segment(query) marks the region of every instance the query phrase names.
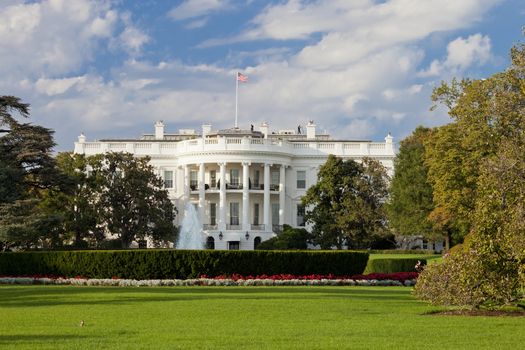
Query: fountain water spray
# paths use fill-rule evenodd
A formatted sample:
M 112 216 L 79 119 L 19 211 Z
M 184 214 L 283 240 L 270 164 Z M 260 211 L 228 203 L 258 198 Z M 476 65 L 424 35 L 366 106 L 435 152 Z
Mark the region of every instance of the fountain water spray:
M 204 235 L 202 231 L 202 225 L 199 219 L 198 214 L 193 204 L 187 203 L 186 205 L 184 218 L 182 221 L 181 229 L 179 235 L 179 237 L 176 243 L 176 249 L 204 249 L 204 245 L 203 241 Z

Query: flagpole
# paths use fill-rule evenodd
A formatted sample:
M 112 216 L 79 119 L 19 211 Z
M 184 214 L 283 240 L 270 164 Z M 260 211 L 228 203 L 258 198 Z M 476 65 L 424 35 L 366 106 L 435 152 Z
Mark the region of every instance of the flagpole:
M 237 128 L 238 122 L 237 124 L 238 118 L 238 72 L 236 72 L 235 76 L 236 86 L 235 103 L 235 123 L 234 127 Z

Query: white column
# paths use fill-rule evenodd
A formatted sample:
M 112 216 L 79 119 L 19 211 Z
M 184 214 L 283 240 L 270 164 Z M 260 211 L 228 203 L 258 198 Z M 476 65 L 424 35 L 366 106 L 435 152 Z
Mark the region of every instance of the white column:
M 279 188 L 279 225 L 283 225 L 284 223 L 284 218 L 285 196 L 285 166 L 284 164 L 280 167 Z
M 202 223 L 206 222 L 205 221 L 205 171 L 205 167 L 204 163 L 200 163 L 199 166 L 199 176 L 198 180 L 199 196 L 199 214 L 201 222 Z
M 272 229 L 270 223 L 270 185 L 271 181 L 270 176 L 270 164 L 266 163 L 264 165 L 264 185 L 263 208 L 263 218 L 265 227 L 265 231 L 270 232 Z
M 250 210 L 249 199 L 249 168 L 250 162 L 243 162 L 243 197 L 242 220 L 242 230 L 245 231 L 250 230 L 249 214 Z
M 220 169 L 220 192 L 219 215 L 219 224 L 218 226 L 219 230 L 224 231 L 226 228 L 226 163 L 219 163 Z
M 190 194 L 190 180 L 189 171 L 189 167 L 186 163 L 186 165 L 184 165 L 184 200 L 185 204 L 189 202 Z

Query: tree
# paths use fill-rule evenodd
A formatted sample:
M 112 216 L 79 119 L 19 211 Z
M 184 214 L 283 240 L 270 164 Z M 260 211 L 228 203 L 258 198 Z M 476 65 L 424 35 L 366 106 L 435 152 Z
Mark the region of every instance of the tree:
M 519 45 L 511 49 L 511 67 L 484 80 L 468 81 L 454 87 L 444 85 L 437 90 L 434 97 L 447 102 L 451 108 L 449 112 L 454 119 L 453 123 L 443 128 L 445 132 L 432 144 L 429 174 L 433 171 L 434 197 L 454 225 L 468 232 L 464 244 L 452 251 L 450 256 L 440 264 L 431 265 L 423 271 L 416 286 L 416 295 L 435 303 L 479 308 L 518 303 L 525 295 L 525 190 L 523 185 L 525 178 L 525 46 Z M 447 138 L 454 142 L 453 146 L 444 145 Z M 451 201 L 445 204 L 446 197 Z
M 58 154 L 56 158 L 58 168 L 68 177 L 70 181 L 74 184 L 68 192 L 55 193 L 46 201 L 47 206 L 56 212 L 62 213 L 63 219 L 63 227 L 64 231 L 71 233 L 73 237 L 73 244 L 77 247 L 84 247 L 87 245 L 98 247 L 106 240 L 104 233 L 101 214 L 101 207 L 96 204 L 100 195 L 98 191 L 104 181 L 100 174 L 96 175 L 90 174 L 88 160 L 84 155 L 63 152 Z
M 256 249 L 259 250 L 303 250 L 307 249 L 307 244 L 310 239 L 310 235 L 306 229 L 302 228 L 294 228 L 288 225 L 283 225 L 283 231 L 276 236 L 259 244 Z
M 428 169 L 425 163 L 425 141 L 433 134 L 430 128 L 417 127 L 411 135 L 401 141 L 399 151 L 394 162 L 395 172 L 390 185 L 390 196 L 386 206 L 390 226 L 398 236 L 414 236 L 421 235 L 429 239 L 443 238 L 443 231 L 437 232 L 429 217 L 434 208 L 432 188 L 428 180 Z
M 2 214 L 0 221 L 0 240 L 4 249 L 19 243 L 26 247 L 31 246 L 30 237 L 34 246 L 40 244 L 42 236 L 46 234 L 44 223 L 50 220 L 39 207 L 43 192 L 65 186 L 64 179 L 57 170 L 52 155 L 52 150 L 54 143 L 51 130 L 40 126 L 18 122 L 15 116 L 29 118 L 29 105 L 21 102 L 19 98 L 11 96 L 0 96 L 0 210 Z M 42 230 L 38 231 L 39 226 Z
M 377 161 L 365 157 L 361 164 L 351 160 L 345 161 L 330 154 L 325 164 L 319 170 L 317 183 L 308 189 L 302 200 L 303 204 L 309 208 L 305 215 L 307 222 L 313 224 L 312 233 L 314 237 L 313 242 L 320 245 L 324 249 L 336 248 L 341 250 L 345 245 L 349 248 L 366 247 L 374 235 L 383 235 L 386 230 L 386 221 L 383 204 L 386 199 L 388 179 L 385 168 Z
M 138 241 L 150 237 L 156 240 L 167 239 L 173 241 L 175 232 L 173 224 L 175 212 L 172 202 L 169 200 L 167 191 L 163 187 L 163 180 L 155 174 L 153 167 L 149 163 L 149 157 L 136 158 L 130 153 L 109 153 L 104 155 L 95 156 L 89 159 L 90 175 L 97 179 L 102 179 L 97 186 L 97 197 L 94 204 L 101 210 L 101 216 L 105 229 L 119 238 L 123 248 L 128 248 L 132 241 Z

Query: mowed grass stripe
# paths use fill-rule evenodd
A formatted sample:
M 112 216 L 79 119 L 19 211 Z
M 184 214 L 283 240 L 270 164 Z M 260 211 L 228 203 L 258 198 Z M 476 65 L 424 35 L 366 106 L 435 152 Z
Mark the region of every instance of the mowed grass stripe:
M 0 349 L 102 349 L 236 349 L 400 349 L 489 348 L 500 349 L 517 347 L 525 342 L 525 320 L 520 317 L 487 317 L 433 316 L 425 314 L 436 309 L 414 299 L 407 287 L 182 287 L 136 288 L 53 286 L 0 286 Z M 80 320 L 85 321 L 85 327 L 80 327 Z

